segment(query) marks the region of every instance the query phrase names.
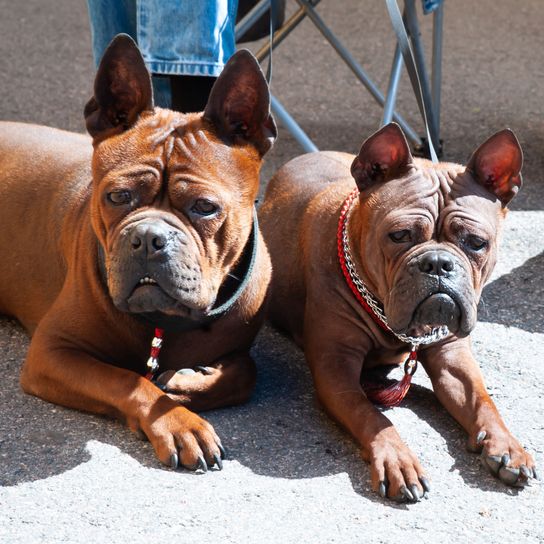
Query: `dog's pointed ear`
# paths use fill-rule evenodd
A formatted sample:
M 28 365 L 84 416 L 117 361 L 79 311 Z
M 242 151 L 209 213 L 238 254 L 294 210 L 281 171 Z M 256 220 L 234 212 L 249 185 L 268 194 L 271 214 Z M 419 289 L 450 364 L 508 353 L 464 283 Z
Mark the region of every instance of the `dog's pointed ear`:
M 522 185 L 521 171 L 523 160 L 523 155 L 521 147 L 514 133 L 508 128 L 495 134 L 478 147 L 469 160 L 467 167 L 477 182 L 498 198 L 505 207 L 517 193 Z
M 153 109 L 153 96 L 151 78 L 138 47 L 131 37 L 125 34 L 119 34 L 114 38 L 105 51 L 100 63 L 95 79 L 94 88 L 94 95 L 85 106 L 84 114 L 88 132 L 96 140 L 101 140 L 112 135 L 122 132 L 133 126 L 142 112 Z
M 277 135 L 277 129 L 273 118 L 270 112 L 270 95 L 267 82 L 256 58 L 247 50 L 242 49 L 235 53 L 228 61 L 212 89 L 204 113 L 204 118 L 211 122 L 216 128 L 220 136 L 232 142 L 245 141 L 250 143 L 263 155 L 270 149 Z
M 371 136 L 363 143 L 359 153 L 354 160 L 351 167 L 351 173 L 360 191 L 364 191 L 375 184 L 388 181 L 403 174 L 412 162 L 412 158 L 407 141 L 400 127 L 395 123 L 389 123 Z

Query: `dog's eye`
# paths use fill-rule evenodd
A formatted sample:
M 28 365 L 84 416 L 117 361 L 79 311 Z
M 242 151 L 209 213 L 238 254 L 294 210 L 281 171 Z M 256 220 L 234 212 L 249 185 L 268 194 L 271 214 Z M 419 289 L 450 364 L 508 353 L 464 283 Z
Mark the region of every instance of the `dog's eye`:
M 389 234 L 390 239 L 394 242 L 397 243 L 402 243 L 411 241 L 411 233 L 409 230 L 405 229 L 404 230 L 396 231 Z
M 115 205 L 121 205 L 126 204 L 130 202 L 132 197 L 130 191 L 122 190 L 117 191 L 108 192 L 107 197 L 108 201 Z
M 474 235 L 468 235 L 464 240 L 464 245 L 468 248 L 473 251 L 479 251 L 486 248 L 488 245 L 488 241 L 478 236 Z
M 208 216 L 214 214 L 218 210 L 218 206 L 212 202 L 206 199 L 197 199 L 191 209 L 192 212 L 202 216 Z

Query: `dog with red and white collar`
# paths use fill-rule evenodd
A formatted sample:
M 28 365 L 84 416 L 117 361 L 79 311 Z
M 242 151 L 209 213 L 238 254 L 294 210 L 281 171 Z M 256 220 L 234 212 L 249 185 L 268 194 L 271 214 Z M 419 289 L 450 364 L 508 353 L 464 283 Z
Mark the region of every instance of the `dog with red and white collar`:
M 430 488 L 426 472 L 385 415 L 371 401 L 392 406 L 403 398 L 418 360 L 429 375 L 437 398 L 468 433 L 468 449 L 482 452 L 482 459 L 491 472 L 508 485 L 522 485 L 537 475 L 534 460 L 507 429 L 487 391 L 471 349 L 470 334 L 477 322 L 477 306 L 482 290 L 496 263 L 498 236 L 509 203 L 521 186 L 522 151 L 512 131 L 504 130 L 491 137 L 475 151 L 466 166 L 413 158 L 401 129 L 392 122 L 364 141 L 358 156 L 334 152 L 311 153 L 294 159 L 281 168 L 269 183 L 260 215 L 262 229 L 272 258 L 273 274 L 269 315 L 273 323 L 290 334 L 303 349 L 313 376 L 317 394 L 327 411 L 354 436 L 361 447 L 363 458 L 370 463 L 372 487 L 383 496 L 402 501 L 418 501 Z M 365 373 L 405 362 L 405 376 L 400 383 L 383 389 L 364 381 Z

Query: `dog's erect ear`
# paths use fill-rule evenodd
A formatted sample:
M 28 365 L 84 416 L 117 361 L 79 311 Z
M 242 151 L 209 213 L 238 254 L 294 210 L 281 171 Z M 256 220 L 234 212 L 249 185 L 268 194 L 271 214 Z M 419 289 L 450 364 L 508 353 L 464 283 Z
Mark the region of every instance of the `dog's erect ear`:
M 505 207 L 517 193 L 522 185 L 521 169 L 523 161 L 523 154 L 517 138 L 511 130 L 505 129 L 495 134 L 478 147 L 470 159 L 467 168 L 472 174 L 478 183 L 483 186 L 500 200 Z
M 270 112 L 270 95 L 268 85 L 256 58 L 248 50 L 239 50 L 229 60 L 212 88 L 204 113 L 204 118 L 208 119 L 217 129 L 221 137 L 233 142 L 246 141 L 254 145 L 262 156 L 270 149 L 277 135 L 277 129 L 273 118 Z
M 101 60 L 94 83 L 94 94 L 85 107 L 84 114 L 88 133 L 96 139 L 102 139 L 124 131 L 131 127 L 143 111 L 153 109 L 153 96 L 151 78 L 138 47 L 131 37 L 125 34 L 119 34 L 112 41 L 107 48 Z
M 412 159 L 409 147 L 401 128 L 395 123 L 389 123 L 371 136 L 363 143 L 359 153 L 352 163 L 351 172 L 360 191 L 364 191 L 376 183 L 385 182 L 400 176 L 405 172 Z

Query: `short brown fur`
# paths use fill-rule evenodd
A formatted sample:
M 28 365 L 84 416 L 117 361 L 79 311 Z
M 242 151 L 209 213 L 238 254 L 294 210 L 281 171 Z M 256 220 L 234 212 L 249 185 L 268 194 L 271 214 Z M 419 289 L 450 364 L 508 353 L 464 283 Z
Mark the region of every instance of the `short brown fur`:
M 17 318 L 33 336 L 20 379 L 23 389 L 48 401 L 125 420 L 131 429 L 146 434 L 162 462 L 176 467 L 178 462 L 190 468 L 220 465 L 221 442 L 210 424 L 190 410 L 205 410 L 244 402 L 252 392 L 255 380 L 255 367 L 248 350 L 264 318 L 264 308 L 271 271 L 269 256 L 259 232 L 256 259 L 246 287 L 231 309 L 214 321 L 185 332 L 166 332 L 160 358 L 160 381 L 165 391 L 144 377 L 154 327 L 131 312 L 119 310 L 114 294 L 123 286 L 130 259 L 120 260 L 118 247 L 127 247 L 127 230 L 144 217 L 148 226 L 162 221 L 190 252 L 202 281 L 193 288 L 192 309 L 205 314 L 220 287 L 238 261 L 250 237 L 262 155 L 271 144 L 274 126 L 268 112 L 268 90 L 257 63 L 248 52 L 239 52 L 225 69 L 226 78 L 216 83 L 212 113 L 221 121 L 222 96 L 238 92 L 237 99 L 244 104 L 245 92 L 236 85 L 238 74 L 259 82 L 261 104 L 254 104 L 251 115 L 260 110 L 267 123 L 266 140 L 231 134 L 202 114 L 186 115 L 152 106 L 149 77 L 135 43 L 124 35 L 114 40 L 99 70 L 95 95 L 86 108 L 87 122 L 93 138 L 44 127 L 14 123 L 0 123 L 0 313 Z M 189 219 L 188 208 L 201 194 L 222 204 L 217 217 Z M 118 185 L 138 196 L 138 206 L 113 206 L 106 195 Z M 127 88 L 137 90 L 137 99 L 119 101 L 106 78 L 130 78 Z M 208 367 L 206 373 L 176 374 L 179 368 Z

